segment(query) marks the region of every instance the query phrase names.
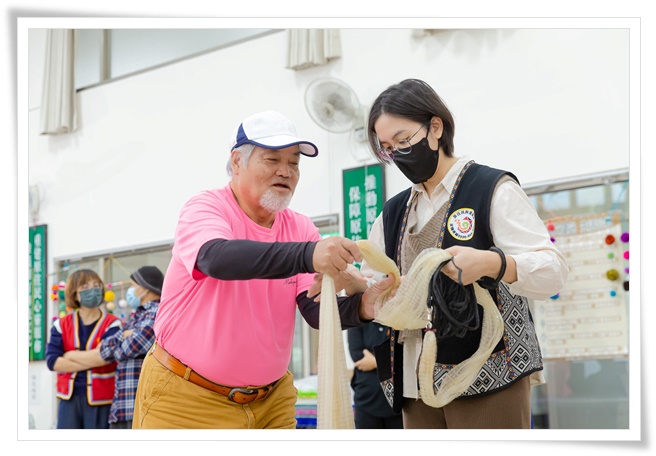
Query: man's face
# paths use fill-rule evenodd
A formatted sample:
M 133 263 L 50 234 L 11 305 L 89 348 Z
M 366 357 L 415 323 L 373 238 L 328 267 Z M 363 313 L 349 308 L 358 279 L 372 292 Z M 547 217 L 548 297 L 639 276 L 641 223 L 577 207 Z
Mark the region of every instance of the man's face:
M 270 212 L 277 212 L 286 208 L 291 200 L 300 176 L 299 164 L 300 160 L 300 152 L 298 146 L 291 146 L 287 148 L 274 150 L 255 147 L 245 167 L 241 158 L 235 174 L 238 178 L 242 196 L 248 200 L 243 202 L 252 205 L 257 205 Z

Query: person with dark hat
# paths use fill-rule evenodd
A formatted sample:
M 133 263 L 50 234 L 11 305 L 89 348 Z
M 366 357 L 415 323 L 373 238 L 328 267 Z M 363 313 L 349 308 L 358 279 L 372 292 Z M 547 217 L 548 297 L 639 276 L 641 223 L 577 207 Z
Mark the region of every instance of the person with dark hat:
M 109 429 L 131 429 L 134 409 L 136 391 L 144 357 L 155 341 L 155 336 L 153 327 L 160 300 L 164 278 L 163 273 L 155 266 L 144 266 L 134 271 L 130 276 L 131 285 L 126 294 L 127 303 L 134 311 L 126 323 L 123 331 L 119 331 L 112 337 L 108 338 L 102 342 L 99 353 L 101 358 L 106 361 L 116 361 L 118 365 L 116 370 L 114 394 L 109 417 Z

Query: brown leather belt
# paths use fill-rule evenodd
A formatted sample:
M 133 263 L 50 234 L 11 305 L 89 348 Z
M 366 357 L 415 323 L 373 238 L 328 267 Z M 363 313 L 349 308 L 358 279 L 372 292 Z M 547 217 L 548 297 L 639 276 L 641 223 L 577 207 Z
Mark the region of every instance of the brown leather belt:
M 208 380 L 200 375 L 171 355 L 155 342 L 152 349 L 152 353 L 155 359 L 175 374 L 199 386 L 227 397 L 231 401 L 241 404 L 245 404 L 264 399 L 273 388 L 277 381 L 265 386 L 254 388 L 244 388 L 221 385 Z

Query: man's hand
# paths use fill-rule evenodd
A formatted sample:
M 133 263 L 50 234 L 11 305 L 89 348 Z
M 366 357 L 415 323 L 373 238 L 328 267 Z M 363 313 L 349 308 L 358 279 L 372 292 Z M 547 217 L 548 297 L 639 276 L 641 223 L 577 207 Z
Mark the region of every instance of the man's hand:
M 364 348 L 363 352 L 364 356 L 361 359 L 354 363 L 354 367 L 364 372 L 369 371 L 376 369 L 377 365 L 376 360 L 374 356 L 371 352 Z
M 358 268 L 351 264 L 349 264 L 345 270 L 339 273 L 339 275 L 333 278 L 335 286 L 335 290 L 338 294 L 343 289 L 348 297 L 357 293 L 366 291 L 367 287 L 367 281 Z M 308 291 L 307 295 L 310 297 L 316 295 L 315 302 L 319 302 L 323 278 L 324 274 L 318 272 L 315 276 L 313 284 Z
M 314 270 L 318 273 L 323 273 L 334 277 L 338 276 L 340 272 L 346 270 L 348 264 L 355 262 L 360 262 L 362 259 L 362 254 L 354 241 L 340 236 L 332 236 L 317 242 L 313 255 L 313 264 Z
M 395 289 L 385 297 L 383 293 L 394 285 L 395 281 L 395 277 L 391 274 L 386 278 L 371 285 L 363 294 L 360 306 L 360 318 L 363 320 L 373 320 L 375 317 L 375 313 L 374 309 L 376 302 L 384 297 L 388 299 L 394 295 Z

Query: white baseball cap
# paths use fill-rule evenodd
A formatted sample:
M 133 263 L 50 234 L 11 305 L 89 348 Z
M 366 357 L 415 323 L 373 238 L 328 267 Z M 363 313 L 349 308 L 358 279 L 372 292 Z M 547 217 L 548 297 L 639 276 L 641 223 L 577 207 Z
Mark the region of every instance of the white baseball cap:
M 305 140 L 300 139 L 297 135 L 295 128 L 291 121 L 283 115 L 274 111 L 265 111 L 259 113 L 253 114 L 242 121 L 233 134 L 233 138 L 231 142 L 231 150 L 244 144 L 250 144 L 269 149 L 279 149 L 288 147 L 294 145 L 299 145 L 300 152 L 306 156 L 313 157 L 318 154 L 318 149 L 315 144 Z

